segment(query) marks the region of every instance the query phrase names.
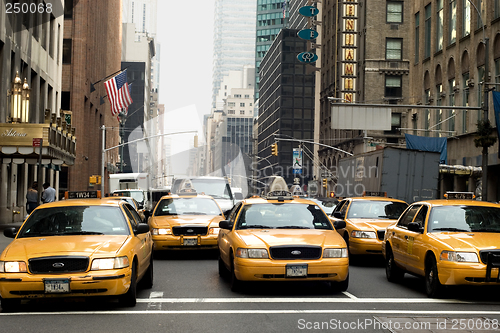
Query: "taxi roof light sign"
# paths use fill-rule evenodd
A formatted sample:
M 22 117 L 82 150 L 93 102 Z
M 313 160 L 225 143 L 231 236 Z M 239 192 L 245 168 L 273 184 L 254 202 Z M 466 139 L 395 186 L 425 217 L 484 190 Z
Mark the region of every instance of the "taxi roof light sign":
M 179 196 L 186 195 L 197 195 L 197 191 L 194 188 L 191 181 L 188 179 L 184 179 L 186 180 L 183 180 L 180 186 L 178 193 Z
M 383 192 L 369 191 L 364 191 L 363 193 L 363 197 L 366 196 L 372 196 L 383 197 L 387 197 L 387 192 Z
M 101 191 L 66 191 L 65 194 L 65 199 L 82 199 L 97 198 L 101 198 Z
M 475 196 L 473 192 L 447 192 L 444 196 L 446 199 L 451 200 L 471 200 L 475 199 Z
M 276 177 L 272 182 L 270 186 L 269 187 L 269 191 L 266 197 L 269 200 L 279 200 L 279 201 L 283 200 L 288 199 L 288 200 L 293 199 L 292 193 L 288 190 L 288 187 L 285 181 L 282 177 Z

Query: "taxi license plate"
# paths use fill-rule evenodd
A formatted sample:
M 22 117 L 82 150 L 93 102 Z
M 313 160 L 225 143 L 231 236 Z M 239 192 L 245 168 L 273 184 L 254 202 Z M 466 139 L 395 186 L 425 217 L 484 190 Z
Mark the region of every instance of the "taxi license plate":
M 70 283 L 68 279 L 64 279 L 66 280 L 46 280 L 44 281 L 45 289 L 45 293 L 69 293 L 70 291 Z
M 286 277 L 307 277 L 307 265 L 287 265 L 286 268 Z
M 183 240 L 183 245 L 186 246 L 196 246 L 197 244 L 197 239 L 195 238 L 188 238 Z

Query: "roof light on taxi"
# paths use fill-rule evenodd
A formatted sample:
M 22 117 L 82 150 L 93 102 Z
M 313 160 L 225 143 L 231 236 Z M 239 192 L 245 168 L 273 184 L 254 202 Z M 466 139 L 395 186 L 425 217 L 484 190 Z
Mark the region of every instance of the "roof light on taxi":
M 65 191 L 65 199 L 82 199 L 97 198 L 101 198 L 101 191 Z
M 367 196 L 372 196 L 383 197 L 387 197 L 387 192 L 383 192 L 369 191 L 364 191 L 362 196 L 364 197 Z
M 476 197 L 473 192 L 446 192 L 446 194 L 444 194 L 444 197 L 449 200 L 472 200 L 476 198 Z
M 292 194 L 288 189 L 288 187 L 285 181 L 282 177 L 275 177 L 269 187 L 269 191 L 266 196 L 267 201 L 268 200 L 279 200 L 277 201 L 292 200 L 293 198 Z
M 477 254 L 473 252 L 464 252 L 446 251 L 442 251 L 440 256 L 440 260 L 444 261 L 459 262 L 479 262 Z

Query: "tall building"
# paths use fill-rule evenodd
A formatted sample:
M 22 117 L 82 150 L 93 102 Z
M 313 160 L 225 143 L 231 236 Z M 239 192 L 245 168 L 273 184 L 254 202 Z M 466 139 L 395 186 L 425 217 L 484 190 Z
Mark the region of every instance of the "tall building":
M 252 65 L 255 61 L 255 29 L 256 11 L 255 0 L 215 0 L 214 31 L 213 59 L 212 106 L 213 109 L 222 108 L 223 101 L 217 99 L 223 76 L 228 74 L 232 70 L 239 70 L 245 65 Z
M 437 0 L 429 1 L 411 1 L 409 16 L 406 21 L 411 27 L 413 42 L 409 45 L 411 57 L 411 81 L 410 86 L 413 103 L 432 106 L 448 106 L 467 107 L 464 109 L 412 109 L 407 132 L 419 136 L 447 138 L 447 164 L 463 172 L 444 172 L 441 178 L 441 190 L 472 191 L 480 194 L 476 191 L 481 179 L 481 173 L 471 171 L 482 167 L 482 148 L 475 146 L 474 140 L 478 134 L 478 122 L 484 119 L 484 110 L 466 109 L 470 107 L 482 107 L 485 101 L 484 88 L 492 89 L 500 83 L 500 1 Z M 487 185 L 489 201 L 500 201 L 500 175 L 499 142 L 489 148 L 488 161 L 488 181 Z M 495 125 L 491 93 L 488 93 L 488 119 Z M 485 45 L 486 38 L 489 42 Z
M 257 14 L 256 27 L 255 54 L 255 69 L 256 73 L 255 90 L 255 100 L 259 100 L 260 74 L 260 66 L 263 58 L 282 28 L 287 27 L 287 21 L 289 10 L 289 0 L 257 0 L 257 5 L 256 16 Z
M 411 54 L 410 3 L 401 1 L 374 0 L 362 3 L 350 1 L 338 1 L 328 0 L 322 2 L 322 11 L 320 112 L 320 143 L 337 148 L 323 148 L 318 151 L 322 165 L 333 172 L 334 178 L 340 158 L 376 149 L 387 145 L 404 147 L 405 143 L 402 128 L 407 127 L 407 109 L 391 108 L 397 104 L 409 104 L 411 100 L 410 81 Z M 391 114 L 391 126 L 384 130 L 338 129 L 332 116 L 331 101 L 332 97 L 336 103 L 386 104 Z
M 60 189 L 75 190 L 102 189 L 96 185 L 90 184 L 88 177 L 101 174 L 101 167 L 104 163 L 105 173 L 117 171 L 114 163 L 118 162 L 118 150 L 111 150 L 106 153 L 105 162 L 101 160 L 102 140 L 102 126 L 106 126 L 106 147 L 112 147 L 118 145 L 118 131 L 113 128 L 117 125 L 116 117 L 112 116 L 108 102 L 103 103 L 106 92 L 103 83 L 106 77 L 120 70 L 121 44 L 122 31 L 121 26 L 121 16 L 116 14 L 121 12 L 121 1 L 117 0 L 106 1 L 92 0 L 65 0 L 62 56 L 62 78 L 61 109 L 72 111 L 72 126 L 76 128 L 77 145 L 74 167 L 62 167 Z M 102 181 L 106 182 L 106 175 Z M 68 177 L 63 177 L 66 172 Z M 96 91 L 91 89 L 92 85 Z
M 271 146 L 275 141 L 276 136 L 286 139 L 312 140 L 314 128 L 314 92 L 315 76 L 314 71 L 308 71 L 308 64 L 300 63 L 297 59 L 297 55 L 307 49 L 307 42 L 297 36 L 298 30 L 290 29 L 282 29 L 263 59 L 260 72 L 261 78 L 258 124 L 258 160 L 259 179 L 274 175 L 282 175 L 289 185 L 293 184 L 293 179 L 297 177 L 302 179 L 301 183 L 305 184 L 313 178 L 312 171 L 312 162 L 310 158 L 304 160 L 301 174 L 297 175 L 293 174 L 293 149 L 299 147 L 299 143 L 291 141 L 278 141 L 278 156 L 272 156 L 271 151 Z M 305 155 L 313 151 L 312 144 L 303 144 L 303 150 Z

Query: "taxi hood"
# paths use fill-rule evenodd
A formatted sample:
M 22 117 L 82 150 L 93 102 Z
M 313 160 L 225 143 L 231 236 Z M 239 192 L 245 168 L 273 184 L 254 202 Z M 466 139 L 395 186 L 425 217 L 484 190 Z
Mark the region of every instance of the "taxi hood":
M 218 222 L 222 221 L 223 217 L 218 215 L 212 216 L 214 215 L 173 215 L 169 216 L 155 216 L 151 222 L 151 226 L 157 228 L 168 227 L 176 225 L 184 225 L 182 224 L 197 225 L 207 226 L 212 223 L 216 223 L 218 227 Z
M 441 232 L 439 233 L 432 233 L 428 235 L 432 237 L 446 246 L 446 245 L 458 251 L 463 251 L 491 249 L 496 249 L 500 243 L 500 233 L 484 232 Z
M 105 255 L 114 256 L 120 249 L 130 236 L 124 235 L 117 235 L 113 236 L 107 235 L 97 235 L 83 236 L 80 235 L 76 236 L 52 236 L 40 237 L 20 238 L 15 240 L 8 246 L 4 252 L 4 256 L 0 259 L 5 260 L 6 258 L 13 259 L 27 259 L 35 257 L 75 255 L 84 256 Z
M 397 219 L 361 219 L 357 218 L 359 219 L 348 219 L 347 221 L 354 225 L 361 230 L 373 230 L 386 229 L 388 226 L 397 222 Z
M 303 245 L 301 244 L 320 246 L 345 247 L 345 243 L 341 236 L 336 232 L 332 232 L 332 230 L 308 229 L 250 229 L 246 230 L 239 230 L 238 233 L 240 237 L 247 246 L 252 247 L 256 247 L 267 248 L 272 246 L 287 245 Z

